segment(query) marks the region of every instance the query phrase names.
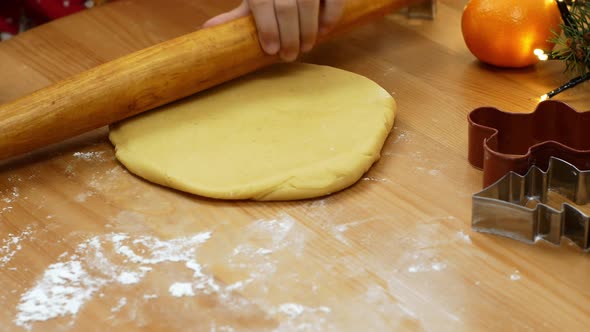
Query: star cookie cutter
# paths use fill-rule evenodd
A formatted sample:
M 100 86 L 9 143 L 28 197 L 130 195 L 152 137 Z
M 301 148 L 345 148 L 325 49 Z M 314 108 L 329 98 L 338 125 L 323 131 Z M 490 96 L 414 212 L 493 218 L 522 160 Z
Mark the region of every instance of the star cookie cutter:
M 563 236 L 567 238 L 584 250 L 588 250 L 590 246 L 590 217 L 578 208 L 588 204 L 590 200 L 590 171 L 581 171 L 573 165 L 563 160 L 551 157 L 547 171 L 543 171 L 538 167 L 534 166 L 523 176 L 511 171 L 498 181 L 473 196 L 472 228 L 477 231 L 499 235 L 529 243 L 533 243 L 538 240 L 544 240 L 554 244 L 559 245 Z M 587 207 L 590 212 L 590 203 Z
M 539 103 L 534 113 L 508 113 L 492 107 L 484 107 L 473 110 L 468 116 L 469 126 L 469 149 L 468 158 L 470 163 L 475 167 L 483 170 L 483 181 L 484 187 L 491 185 L 511 171 L 523 175 L 534 165 L 542 169 L 547 169 L 550 157 L 554 157 L 565 160 L 579 169 L 590 169 L 590 137 L 588 133 L 590 126 L 590 112 L 579 112 L 561 101 L 548 100 Z

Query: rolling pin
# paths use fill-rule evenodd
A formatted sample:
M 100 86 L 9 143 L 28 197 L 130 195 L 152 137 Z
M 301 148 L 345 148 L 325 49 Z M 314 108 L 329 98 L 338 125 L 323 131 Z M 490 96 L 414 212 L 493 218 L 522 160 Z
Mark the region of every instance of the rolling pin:
M 260 46 L 254 21 L 250 16 L 221 25 L 197 31 L 153 46 L 106 63 L 76 75 L 16 100 L 0 106 L 0 160 L 17 156 L 116 122 L 207 89 L 279 61 L 279 57 L 265 55 Z M 403 0 L 348 0 L 342 17 L 333 31 L 324 40 L 343 30 L 384 15 L 391 11 L 405 6 L 411 1 Z

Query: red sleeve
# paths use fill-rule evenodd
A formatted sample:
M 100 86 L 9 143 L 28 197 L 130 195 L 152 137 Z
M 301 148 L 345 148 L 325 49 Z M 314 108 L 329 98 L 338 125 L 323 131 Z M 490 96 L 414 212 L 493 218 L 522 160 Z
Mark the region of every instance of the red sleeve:
M 24 27 L 28 28 L 56 19 L 69 15 L 82 10 L 86 8 L 86 3 L 90 4 L 94 1 L 84 0 L 0 0 L 0 33 L 8 33 L 13 35 L 19 32 L 22 14 L 26 19 Z
M 0 0 L 0 33 L 4 32 L 7 33 L 14 34 L 18 33 L 19 27 L 19 23 L 22 7 L 21 1 L 18 0 L 14 1 Z
M 41 1 L 35 0 L 24 0 L 28 12 L 35 16 L 35 18 L 42 19 L 45 21 L 51 20 L 66 16 L 85 9 L 85 0 L 45 0 Z

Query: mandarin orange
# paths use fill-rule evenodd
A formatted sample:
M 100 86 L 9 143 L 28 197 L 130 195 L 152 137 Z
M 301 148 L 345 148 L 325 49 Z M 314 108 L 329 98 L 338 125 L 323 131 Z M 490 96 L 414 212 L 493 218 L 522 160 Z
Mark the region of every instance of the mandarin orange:
M 482 62 L 496 66 L 516 68 L 529 66 L 538 62 L 538 57 L 533 53 L 536 48 L 546 50 L 551 49 L 553 45 L 547 40 L 552 37 L 552 30 L 560 31 L 561 17 L 557 5 L 554 0 L 470 0 L 465 7 L 462 17 L 462 31 L 465 42 L 471 53 Z

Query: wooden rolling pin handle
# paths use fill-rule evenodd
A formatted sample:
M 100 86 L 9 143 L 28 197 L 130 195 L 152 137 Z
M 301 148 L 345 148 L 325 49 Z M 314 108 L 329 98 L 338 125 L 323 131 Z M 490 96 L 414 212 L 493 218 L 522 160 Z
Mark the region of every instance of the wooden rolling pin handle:
M 252 18 L 248 17 L 219 26 L 194 32 L 150 47 L 96 67 L 9 103 L 0 106 L 0 160 L 20 155 L 34 150 L 116 122 L 206 89 L 267 66 L 278 61 L 278 57 L 265 55 L 259 45 L 256 28 Z M 348 0 L 342 17 L 334 33 L 407 5 L 407 0 Z

